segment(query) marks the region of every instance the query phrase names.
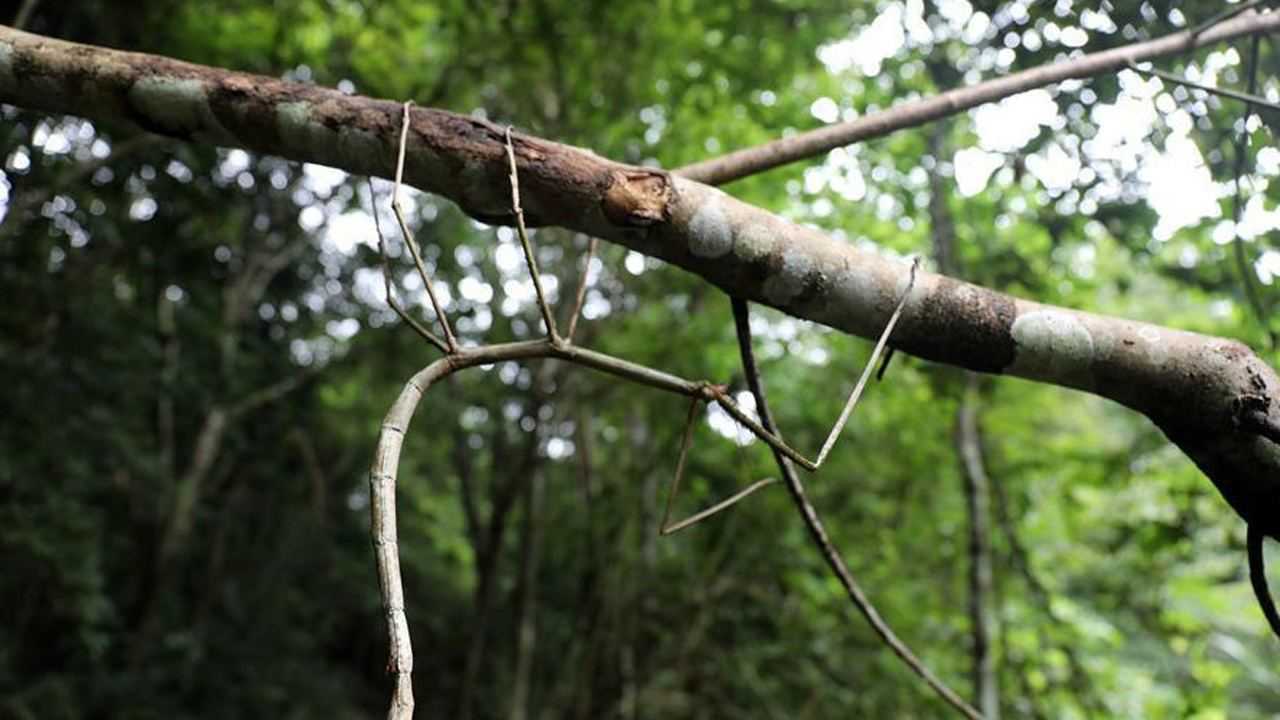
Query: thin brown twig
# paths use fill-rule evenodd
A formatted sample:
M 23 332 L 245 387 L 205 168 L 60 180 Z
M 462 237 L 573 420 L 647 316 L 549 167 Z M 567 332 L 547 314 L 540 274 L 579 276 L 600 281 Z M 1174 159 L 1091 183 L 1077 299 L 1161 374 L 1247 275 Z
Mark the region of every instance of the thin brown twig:
M 859 379 L 849 397 L 840 415 L 826 439 L 816 459 L 810 460 L 784 442 L 773 432 L 767 429 L 745 412 L 718 386 L 708 386 L 708 391 L 712 398 L 734 419 L 787 458 L 809 471 L 816 471 L 824 462 L 857 403 L 874 367 L 902 313 L 914 287 L 920 258 L 915 258 L 912 262 L 907 285 L 887 322 Z
M 40 0 L 24 0 L 22 4 L 19 8 L 12 22 L 12 27 L 19 29 L 24 29 Z
M 1280 17 L 1275 13 L 1252 12 L 1242 17 L 1214 18 L 1210 26 L 1194 31 L 1181 31 L 1158 38 L 1093 53 L 1016 73 L 932 96 L 899 104 L 888 110 L 866 115 L 852 121 L 830 125 L 729 153 L 680 168 L 675 173 L 707 184 L 718 185 L 794 162 L 821 155 L 836 148 L 884 136 L 905 128 L 917 126 L 1032 89 L 1072 79 L 1084 79 L 1116 71 L 1130 63 L 1183 53 L 1223 41 L 1273 30 L 1280 24 Z M 1232 15 L 1241 13 L 1253 5 L 1232 9 Z
M 689 412 L 678 457 L 675 476 L 668 492 L 665 512 L 659 531 L 660 535 L 668 535 L 689 527 L 726 509 L 772 483 L 769 479 L 758 481 L 710 507 L 674 524 L 670 524 L 670 514 L 673 500 L 679 489 L 692 436 L 698 399 L 695 398 Z M 913 287 L 919 258 L 913 261 L 907 286 L 879 339 L 854 389 L 851 393 L 842 412 L 829 434 L 816 461 L 810 464 L 815 470 L 822 464 L 852 413 L 873 370 L 878 356 L 887 342 Z M 712 390 L 718 402 L 739 422 L 750 427 L 754 421 L 734 405 L 730 407 L 727 394 L 720 388 L 713 386 Z M 760 425 L 760 432 L 753 431 L 759 438 L 770 430 Z M 787 447 L 778 437 L 778 448 Z
M 1257 285 L 1252 262 L 1247 256 L 1240 227 L 1243 211 L 1242 181 L 1247 170 L 1249 137 L 1248 122 L 1254 110 L 1252 101 L 1246 101 L 1245 114 L 1240 131 L 1234 142 L 1234 161 L 1233 228 L 1234 232 L 1233 251 L 1247 299 L 1261 328 L 1267 335 L 1271 349 L 1276 349 L 1277 336 L 1270 326 L 1269 315 L 1264 306 Z M 1256 93 L 1260 39 L 1255 36 L 1251 45 L 1249 66 L 1248 89 L 1250 94 Z
M 585 302 L 589 281 L 591 264 L 598 247 L 599 239 L 591 236 L 585 257 L 583 268 L 575 299 L 574 307 L 569 319 L 568 329 L 566 333 L 566 340 L 572 343 Z
M 1212 94 L 1240 101 L 1248 104 L 1273 110 L 1280 111 L 1280 105 L 1257 95 L 1220 87 L 1203 84 L 1157 68 L 1144 68 L 1135 63 L 1129 63 L 1128 67 L 1135 72 L 1156 77 L 1172 83 L 1203 91 Z
M 596 369 L 623 379 L 706 402 L 719 401 L 710 383 L 686 380 L 662 371 L 582 348 L 541 339 L 521 342 L 458 349 L 429 365 L 411 378 L 391 407 L 381 427 L 370 475 L 371 503 L 371 532 L 389 638 L 388 670 L 394 677 L 393 697 L 388 714 L 389 720 L 406 720 L 412 717 L 414 702 L 411 679 L 413 664 L 412 646 L 405 609 L 395 516 L 395 487 L 401 449 L 409 423 L 425 391 L 441 379 L 466 368 L 506 361 L 517 361 L 540 358 L 554 358 Z
M 1249 0 L 1223 10 L 1204 21 L 1188 31 L 1191 36 L 1197 36 L 1219 23 L 1226 21 L 1245 11 L 1261 5 L 1270 0 Z
M 827 456 L 855 407 L 880 355 L 884 349 L 893 328 L 897 322 L 914 285 L 917 271 L 919 267 L 919 257 L 912 262 L 907 286 L 864 368 L 863 372 L 848 399 L 835 425 L 830 432 L 819 453 L 815 465 L 820 466 Z
M 659 534 L 666 535 L 674 498 L 678 492 L 693 435 L 699 402 L 698 398 L 693 398 L 690 403 L 678 453 L 676 468 L 674 478 L 668 490 L 663 517 L 659 529 Z
M 692 526 L 732 506 L 761 489 L 778 482 L 778 478 L 764 478 L 753 483 L 724 499 L 703 510 L 699 511 L 685 519 L 663 527 L 659 533 L 665 536 L 673 534 Z
M 956 415 L 954 439 L 955 449 L 960 461 L 969 522 L 968 573 L 972 666 L 971 670 L 973 693 L 987 720 L 995 720 L 1000 714 L 998 671 L 992 646 L 993 627 L 996 623 L 994 610 L 995 594 L 991 556 L 989 517 L 989 492 L 990 480 L 985 467 L 980 409 L 981 388 L 978 375 L 970 371 L 965 374 L 965 386 Z
M 832 543 L 818 513 L 808 498 L 802 482 L 785 456 L 775 450 L 775 459 L 784 481 L 819 551 L 844 588 L 851 601 L 881 639 L 900 660 L 943 700 L 970 720 L 981 720 L 981 714 L 931 672 L 900 639 L 879 613 L 848 568 L 842 556 Z M 731 298 L 742 363 L 748 386 L 755 399 L 762 426 L 772 432 L 777 432 L 768 404 L 752 349 L 748 304 L 741 299 Z

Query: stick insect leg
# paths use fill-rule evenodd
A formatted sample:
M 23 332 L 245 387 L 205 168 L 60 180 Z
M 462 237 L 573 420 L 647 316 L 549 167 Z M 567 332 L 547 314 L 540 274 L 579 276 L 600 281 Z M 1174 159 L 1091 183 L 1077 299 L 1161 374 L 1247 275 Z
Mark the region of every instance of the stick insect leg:
M 443 331 L 445 344 L 449 353 L 457 352 L 458 347 L 455 336 L 434 291 L 431 279 L 426 269 L 416 242 L 405 221 L 399 197 L 402 181 L 406 152 L 408 130 L 410 123 L 410 101 L 403 104 L 402 125 L 391 205 L 405 243 L 409 249 L 417 270 L 424 285 L 431 304 Z
M 537 264 L 527 232 L 520 200 L 517 168 L 511 134 L 511 129 L 508 125 L 505 134 L 506 149 L 509 165 L 513 212 L 515 217 L 517 232 L 534 287 L 538 305 L 549 337 L 553 344 L 560 344 L 562 341 L 557 332 L 554 317 L 546 298 Z
M 912 264 L 907 286 L 881 334 L 863 371 L 849 397 L 840 415 L 828 435 L 815 460 L 808 459 L 775 435 L 764 428 L 740 407 L 724 391 L 714 388 L 709 389 L 709 396 L 741 425 L 772 448 L 807 470 L 815 471 L 822 465 L 845 426 L 863 391 L 878 359 L 882 354 L 914 286 L 919 262 L 918 257 Z
M 450 352 L 448 345 L 441 339 L 410 316 L 406 312 L 397 300 L 393 289 L 391 268 L 384 234 L 382 230 L 376 205 L 376 196 L 371 177 L 367 178 L 370 195 L 375 227 L 383 270 L 385 298 L 387 303 L 400 318 L 422 337 L 446 354 Z
M 682 438 L 674 477 L 668 492 L 662 521 L 659 532 L 663 536 L 670 535 L 692 526 L 730 507 L 764 487 L 777 482 L 776 478 L 767 478 L 754 483 L 723 500 L 685 519 L 672 523 L 670 517 L 674 499 L 678 492 L 685 469 L 687 457 L 696 423 L 697 410 L 701 402 L 701 398 L 694 398 L 691 403 Z

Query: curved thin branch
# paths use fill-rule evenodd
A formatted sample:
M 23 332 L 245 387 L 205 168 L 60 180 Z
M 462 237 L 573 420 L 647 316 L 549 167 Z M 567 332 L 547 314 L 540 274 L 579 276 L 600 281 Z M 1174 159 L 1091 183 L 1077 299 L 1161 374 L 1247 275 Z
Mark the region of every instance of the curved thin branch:
M 1168 82 L 1246 103 L 1252 105 L 1280 112 L 1280 105 L 1250 92 L 1242 92 L 1227 88 L 1209 85 L 1191 80 L 1157 68 L 1144 68 L 1136 63 L 1129 63 L 1128 67 L 1135 72 L 1146 75 L 1156 77 Z M 1257 40 L 1259 36 L 1254 36 L 1253 40 Z
M 40 0 L 23 0 L 22 4 L 19 8 L 12 22 L 13 26 L 20 29 L 25 27 Z
M 1217 24 L 1227 20 L 1247 10 L 1254 8 L 1272 0 L 1248 0 L 1233 7 L 1228 8 L 1219 12 L 1196 26 L 1189 31 L 1193 35 L 1198 35 Z
M 1248 561 L 1251 584 L 1258 602 L 1261 607 L 1271 629 L 1276 636 L 1280 638 L 1280 614 L 1269 591 L 1265 568 L 1264 544 L 1265 538 L 1263 532 L 1251 524 L 1247 530 L 1247 547 Z
M 1248 302 L 1260 327 L 1267 334 L 1271 349 L 1276 349 L 1277 337 L 1270 325 L 1269 315 L 1262 301 L 1252 260 L 1248 257 L 1240 227 L 1243 209 L 1242 181 L 1248 169 L 1249 121 L 1254 112 L 1254 103 L 1246 98 L 1245 112 L 1240 131 L 1234 141 L 1234 189 L 1232 210 L 1233 224 L 1233 251 Z M 1259 55 L 1260 38 L 1254 37 L 1251 43 L 1248 77 L 1248 97 L 1256 92 Z
M 1082 79 L 1113 72 L 1133 63 L 1185 52 L 1242 36 L 1271 32 L 1280 27 L 1280 13 L 1263 13 L 1233 8 L 1233 15 L 1206 28 L 1183 31 L 1151 40 L 1089 54 L 1080 57 L 1030 69 L 968 87 L 958 88 L 942 94 L 900 104 L 888 110 L 867 115 L 852 121 L 831 125 L 730 153 L 684 167 L 679 172 L 690 178 L 709 184 L 721 184 L 794 162 L 820 155 L 836 148 L 883 136 L 904 128 L 917 126 L 1028 90 L 1072 79 Z
M 598 247 L 599 239 L 591 236 L 583 263 L 583 267 L 573 308 L 570 316 L 566 339 L 571 342 L 575 335 L 579 319 L 583 311 L 590 278 L 590 268 Z

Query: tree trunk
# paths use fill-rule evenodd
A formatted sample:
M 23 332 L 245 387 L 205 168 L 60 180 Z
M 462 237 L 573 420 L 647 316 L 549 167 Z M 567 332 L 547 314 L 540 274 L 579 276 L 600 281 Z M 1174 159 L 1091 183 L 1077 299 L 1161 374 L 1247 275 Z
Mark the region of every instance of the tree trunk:
M 972 661 L 971 675 L 976 705 L 986 720 L 1000 720 L 998 676 L 992 639 L 996 615 L 993 609 L 994 598 L 990 542 L 989 483 L 982 454 L 979 412 L 980 394 L 979 376 L 966 372 L 966 382 L 956 420 L 956 446 L 961 457 L 969 522 L 969 608 L 972 643 L 971 653 Z
M 526 720 L 529 716 L 528 699 L 537 635 L 537 608 L 538 586 L 537 581 L 543 530 L 542 508 L 545 485 L 545 479 L 540 471 L 534 471 L 524 494 L 524 511 L 521 553 L 519 619 L 517 635 L 517 653 L 508 720 Z

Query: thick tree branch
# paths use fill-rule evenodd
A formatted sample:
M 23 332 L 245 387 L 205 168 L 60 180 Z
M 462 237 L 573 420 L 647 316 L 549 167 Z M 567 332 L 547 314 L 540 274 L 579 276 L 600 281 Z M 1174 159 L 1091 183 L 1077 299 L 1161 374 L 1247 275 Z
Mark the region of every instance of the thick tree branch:
M 1093 392 L 1145 413 L 1199 465 L 1246 520 L 1273 537 L 1280 535 L 1280 447 L 1241 426 L 1242 415 L 1257 412 L 1280 425 L 1280 378 L 1239 342 L 1033 303 L 941 276 L 921 272 L 894 337 L 896 348 L 920 357 L 989 373 L 1004 373 Z M 908 281 L 908 264 L 856 248 L 739 201 L 711 187 L 657 170 L 614 163 L 587 151 L 525 135 L 512 134 L 524 213 L 531 224 L 556 224 L 630 247 L 693 272 L 737 297 L 769 304 L 789 314 L 870 338 L 884 326 Z M 78 45 L 0 27 L 0 102 L 51 112 L 75 113 L 98 119 L 127 120 L 150 131 L 204 143 L 236 146 L 365 174 L 394 175 L 401 104 L 345 95 L 337 91 L 189 64 L 165 58 Z M 488 222 L 512 223 L 504 127 L 431 108 L 412 112 L 405 180 L 455 201 L 472 216 Z M 1280 26 L 1280 14 L 1249 11 L 1192 39 L 1179 35 L 1153 42 L 1170 52 Z M 1117 63 L 1143 59 L 1130 48 L 1114 58 Z
M 717 185 L 797 161 L 817 156 L 839 147 L 890 134 L 898 130 L 920 125 L 1029 90 L 1071 79 L 1087 78 L 1114 72 L 1131 64 L 1180 53 L 1244 36 L 1273 32 L 1280 27 L 1280 13 L 1246 13 L 1241 8 L 1232 10 L 1241 17 L 1213 20 L 1199 28 L 1175 33 L 1156 39 L 1094 53 L 1030 69 L 968 87 L 958 88 L 938 95 L 900 104 L 887 111 L 867 115 L 852 121 L 831 125 L 730 153 L 686 167 L 683 174 L 698 181 Z

